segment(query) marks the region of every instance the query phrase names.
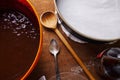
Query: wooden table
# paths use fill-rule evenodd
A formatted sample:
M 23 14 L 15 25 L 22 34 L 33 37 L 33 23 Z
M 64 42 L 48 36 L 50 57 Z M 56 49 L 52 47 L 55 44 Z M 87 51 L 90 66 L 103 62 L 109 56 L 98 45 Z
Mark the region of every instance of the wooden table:
M 80 68 L 79 66 L 71 55 L 70 53 L 58 37 L 54 32 L 48 29 L 43 28 L 43 47 L 41 56 L 39 61 L 38 64 L 30 75 L 27 79 L 28 80 L 38 80 L 41 76 L 45 75 L 47 79 L 48 80 L 50 80 L 48 79 L 55 75 L 55 65 L 53 55 L 51 55 L 48 49 L 49 44 L 51 39 L 56 39 L 59 44 L 61 48 L 61 50 L 58 56 L 58 59 L 60 72 L 70 72 L 75 70 L 73 69 L 77 70 L 75 68 L 81 69 Z M 95 68 L 94 67 L 94 59 L 95 59 L 97 54 L 101 52 L 103 50 L 110 47 L 120 47 L 120 41 L 117 42 L 113 44 L 99 44 L 83 43 L 85 44 L 81 43 L 78 43 L 71 40 L 67 37 L 61 29 L 59 26 L 59 29 L 68 41 L 72 47 L 76 52 L 80 58 L 81 58 L 84 63 L 88 68 L 92 74 L 93 74 L 96 79 L 97 80 L 103 80 L 103 79 L 99 77 L 99 76 L 96 72 Z M 54 10 L 54 5 L 53 0 L 31 0 L 31 1 L 35 7 L 39 14 L 39 15 L 43 12 L 47 10 Z M 79 73 L 86 77 L 86 75 L 82 72 L 84 71 L 80 71 L 77 73 Z

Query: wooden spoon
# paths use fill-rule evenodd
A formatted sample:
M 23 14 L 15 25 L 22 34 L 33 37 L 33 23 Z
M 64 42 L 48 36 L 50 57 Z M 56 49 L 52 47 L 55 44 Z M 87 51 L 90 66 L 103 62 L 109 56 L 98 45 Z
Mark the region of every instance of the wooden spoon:
M 48 12 L 45 12 L 41 15 L 40 20 L 43 26 L 50 29 L 54 29 L 53 30 L 59 37 L 68 49 L 71 53 L 74 58 L 83 69 L 84 71 L 90 79 L 91 80 L 95 80 L 95 79 L 86 67 L 83 63 L 81 59 L 80 59 L 73 49 L 64 37 L 59 31 L 57 28 L 57 16 L 54 12 L 50 11 L 46 11 Z

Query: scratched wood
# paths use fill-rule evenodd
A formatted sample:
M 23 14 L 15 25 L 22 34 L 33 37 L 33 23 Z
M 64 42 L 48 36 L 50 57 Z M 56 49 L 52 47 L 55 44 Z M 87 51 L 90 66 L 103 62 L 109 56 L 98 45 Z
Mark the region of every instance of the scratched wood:
M 48 50 L 48 48 L 50 41 L 52 38 L 56 39 L 59 44 L 61 48 L 60 53 L 58 55 L 59 68 L 61 73 L 64 72 L 70 72 L 75 68 L 79 68 L 79 66 L 71 55 L 70 53 L 58 37 L 54 32 L 48 29 L 43 28 L 43 47 L 41 56 L 39 61 L 38 64 L 30 75 L 27 79 L 28 80 L 38 80 L 41 76 L 45 75 L 47 79 L 48 80 L 53 76 L 55 75 L 55 67 L 53 55 L 50 54 Z M 116 42 L 118 43 L 110 44 L 94 44 L 86 43 L 84 44 L 75 42 L 66 37 L 66 36 L 62 30 L 61 31 L 60 25 L 58 25 L 59 29 L 64 36 L 68 41 L 73 48 L 84 63 L 88 68 L 92 74 L 93 74 L 96 79 L 97 80 L 103 80 L 103 78 L 99 78 L 101 77 L 96 73 L 96 71 L 94 67 L 95 66 L 94 63 L 94 59 L 95 59 L 97 54 L 101 52 L 103 50 L 110 47 L 120 47 L 120 41 Z M 34 5 L 36 9 L 39 14 L 40 16 L 42 12 L 49 10 L 55 10 L 53 0 L 31 0 L 32 4 Z M 83 71 L 78 72 L 82 75 L 87 78 L 83 72 Z

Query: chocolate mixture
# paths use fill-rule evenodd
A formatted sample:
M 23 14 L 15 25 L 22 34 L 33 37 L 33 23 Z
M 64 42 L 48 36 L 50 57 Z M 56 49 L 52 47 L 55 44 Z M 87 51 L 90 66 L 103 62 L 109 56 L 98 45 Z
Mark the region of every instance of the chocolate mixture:
M 17 78 L 21 75 L 22 75 L 28 70 L 32 63 L 36 55 L 38 49 L 39 43 L 39 26 L 33 25 L 29 19 L 24 15 L 20 12 L 15 10 L 0 10 L 0 79 L 3 80 L 12 80 Z

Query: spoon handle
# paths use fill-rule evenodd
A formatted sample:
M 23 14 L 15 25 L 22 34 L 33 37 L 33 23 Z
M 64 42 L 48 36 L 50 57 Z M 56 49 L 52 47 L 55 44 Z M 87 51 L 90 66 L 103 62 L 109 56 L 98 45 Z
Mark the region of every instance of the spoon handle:
M 84 71 L 90 79 L 91 80 L 95 80 L 95 79 L 86 67 L 82 61 L 75 52 L 67 41 L 57 28 L 54 29 L 54 30 L 59 37 L 68 49 L 71 53 L 72 55 L 81 67 L 82 67 Z
M 56 73 L 56 80 L 61 80 L 60 77 L 59 69 L 58 64 L 58 59 L 56 55 L 54 55 L 55 59 L 55 63 Z

